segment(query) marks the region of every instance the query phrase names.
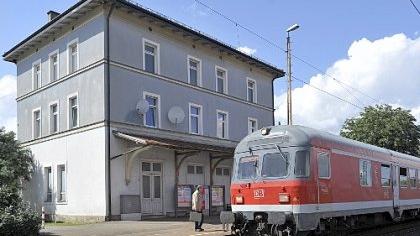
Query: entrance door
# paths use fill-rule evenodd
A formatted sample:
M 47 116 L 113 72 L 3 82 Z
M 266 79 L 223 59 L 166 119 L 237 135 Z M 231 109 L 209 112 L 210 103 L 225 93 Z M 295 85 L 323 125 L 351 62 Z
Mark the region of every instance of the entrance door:
M 393 198 L 393 204 L 394 208 L 398 208 L 400 204 L 399 189 L 399 167 L 395 165 L 392 165 L 392 180 Z
M 318 149 L 317 151 L 316 149 L 317 157 L 316 155 L 317 163 L 317 170 L 318 174 L 317 183 L 318 187 L 317 191 L 318 199 L 318 210 L 321 208 L 325 208 L 325 203 L 330 203 L 331 201 L 331 173 L 331 156 L 329 151 L 328 150 Z M 327 209 L 322 209 L 325 210 L 329 210 Z
M 148 215 L 163 215 L 162 206 L 162 163 L 158 162 L 151 162 L 147 161 L 141 163 L 141 180 L 142 198 L 141 205 L 142 209 L 142 213 Z

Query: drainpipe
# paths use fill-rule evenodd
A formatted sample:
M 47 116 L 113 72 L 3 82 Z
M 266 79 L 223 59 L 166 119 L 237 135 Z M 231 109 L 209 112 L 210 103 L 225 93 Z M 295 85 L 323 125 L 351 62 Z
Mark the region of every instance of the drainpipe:
M 275 121 L 275 114 L 274 99 L 274 83 L 277 78 L 273 78 L 272 83 L 272 99 L 273 113 L 272 111 L 273 126 L 277 125 L 276 124 Z
M 105 119 L 106 127 L 105 131 L 106 133 L 105 137 L 106 141 L 106 149 L 105 156 L 107 163 L 106 169 L 107 177 L 106 175 L 107 185 L 107 215 L 106 220 L 111 220 L 112 216 L 111 205 L 111 198 L 112 194 L 111 189 L 111 152 L 110 147 L 111 143 L 110 141 L 111 135 L 110 120 L 110 56 L 109 33 L 110 30 L 109 23 L 110 18 L 115 6 L 115 2 L 113 1 L 109 9 L 108 13 L 106 17 L 105 36 L 105 51 L 106 67 L 106 71 L 104 83 L 105 88 L 104 90 L 105 94 L 105 99 L 106 103 L 104 109 L 105 107 Z

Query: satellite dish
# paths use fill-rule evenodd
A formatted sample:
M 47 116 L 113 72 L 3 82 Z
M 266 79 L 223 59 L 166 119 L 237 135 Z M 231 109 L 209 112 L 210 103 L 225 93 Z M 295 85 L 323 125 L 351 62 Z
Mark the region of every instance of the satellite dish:
M 182 123 L 185 117 L 185 114 L 182 108 L 177 106 L 171 107 L 168 113 L 168 117 L 171 123 L 176 124 Z
M 140 99 L 142 100 L 139 100 L 136 106 L 136 108 L 137 112 L 141 115 L 145 114 L 148 111 L 149 107 L 149 103 L 144 99 Z

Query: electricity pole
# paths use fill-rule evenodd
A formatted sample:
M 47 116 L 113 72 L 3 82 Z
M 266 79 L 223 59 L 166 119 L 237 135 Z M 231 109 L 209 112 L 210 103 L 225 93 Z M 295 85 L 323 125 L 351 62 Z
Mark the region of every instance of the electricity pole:
M 291 26 L 286 30 L 287 34 L 287 52 L 286 50 L 287 56 L 287 68 L 288 82 L 287 101 L 287 123 L 288 125 L 292 125 L 292 81 L 291 62 L 291 48 L 290 35 L 289 33 L 299 28 L 299 25 L 295 24 Z

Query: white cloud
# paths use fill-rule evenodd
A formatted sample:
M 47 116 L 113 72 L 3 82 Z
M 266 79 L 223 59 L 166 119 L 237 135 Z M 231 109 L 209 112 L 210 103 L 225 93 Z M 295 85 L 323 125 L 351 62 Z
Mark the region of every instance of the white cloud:
M 239 51 L 244 53 L 248 55 L 253 55 L 258 50 L 250 48 L 246 46 L 241 46 L 237 48 L 238 51 L 239 49 Z
M 348 57 L 338 61 L 328 68 L 326 73 L 380 101 L 380 103 L 399 104 L 407 109 L 411 109 L 414 116 L 419 120 L 420 116 L 420 38 L 411 39 L 403 34 L 398 34 L 373 41 L 364 38 L 352 43 L 348 50 Z M 346 118 L 355 117 L 361 110 L 327 95 L 308 86 L 304 86 L 293 89 L 293 115 L 294 123 L 329 131 L 334 133 L 338 133 Z M 322 74 L 318 74 L 310 79 L 309 83 L 362 107 L 375 104 L 376 102 L 349 88 L 345 88 L 330 77 Z M 286 92 L 275 97 L 275 104 L 279 109 L 275 112 L 276 120 L 286 124 Z M 353 91 L 351 96 L 347 90 Z M 295 85 L 301 84 L 295 80 Z M 355 95 L 362 103 L 354 98 Z
M 209 15 L 207 10 L 208 9 L 204 10 L 194 1 L 193 3 L 183 8 L 184 11 L 190 14 L 194 17 L 205 17 Z
M 0 127 L 5 127 L 7 131 L 12 131 L 16 132 L 17 127 L 16 118 L 16 100 L 15 102 L 16 94 L 16 77 L 11 75 L 5 75 L 0 78 Z

